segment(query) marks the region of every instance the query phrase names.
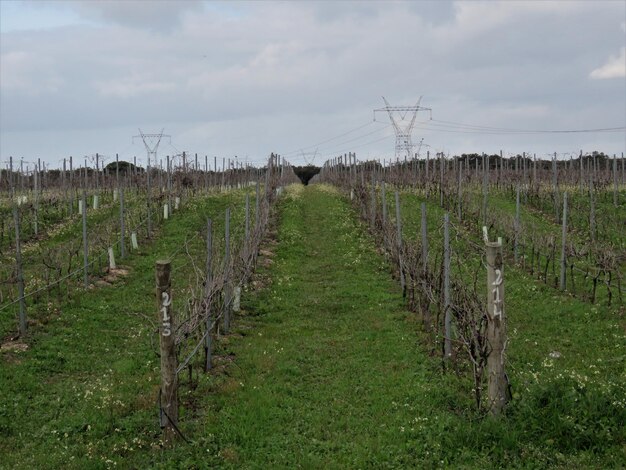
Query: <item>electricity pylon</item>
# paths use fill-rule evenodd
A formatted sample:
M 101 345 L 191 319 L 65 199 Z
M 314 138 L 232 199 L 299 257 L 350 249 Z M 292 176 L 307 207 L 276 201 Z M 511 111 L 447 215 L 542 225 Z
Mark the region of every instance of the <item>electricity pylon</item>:
M 432 119 L 432 108 L 420 107 L 421 95 L 415 106 L 391 106 L 386 99 L 382 97 L 385 103 L 385 108 L 374 109 L 374 120 L 377 112 L 387 112 L 396 134 L 395 154 L 396 158 L 406 157 L 407 158 L 412 158 L 414 145 L 411 136 L 418 111 L 430 111 L 430 119 Z M 412 114 L 410 121 L 406 118 L 411 115 Z
M 150 165 L 150 157 L 153 156 L 155 164 L 157 164 L 157 152 L 160 142 L 163 137 L 170 139 L 171 144 L 171 136 L 163 134 L 164 129 L 162 129 L 160 133 L 156 134 L 145 134 L 139 129 L 140 135 L 133 136 L 133 143 L 136 138 L 141 138 L 147 151 L 147 164 Z
M 312 166 L 314 162 L 318 152 L 318 149 L 316 148 L 315 152 L 307 152 L 305 153 L 302 149 L 301 152 L 302 158 L 303 158 L 307 166 Z

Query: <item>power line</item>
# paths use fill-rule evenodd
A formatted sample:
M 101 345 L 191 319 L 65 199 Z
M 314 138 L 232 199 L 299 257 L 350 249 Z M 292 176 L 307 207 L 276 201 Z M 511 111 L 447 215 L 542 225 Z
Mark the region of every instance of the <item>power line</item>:
M 343 148 L 344 145 L 348 143 L 360 140 L 385 130 L 391 127 L 393 125 L 389 124 L 388 125 L 358 136 L 345 140 L 341 142 L 336 146 L 329 149 L 323 151 L 325 155 L 332 155 L 338 153 L 342 153 L 357 148 L 364 146 L 369 144 L 369 143 L 352 146 L 349 148 Z M 296 155 L 288 158 L 291 160 L 302 160 L 304 156 L 300 155 Z M 373 142 L 377 142 L 385 139 L 391 136 L 386 136 Z
M 317 143 L 288 152 L 281 154 L 284 156 L 295 155 L 304 150 L 305 150 L 317 147 L 350 134 L 368 126 L 372 125 L 373 123 L 372 121 L 368 121 L 367 123 L 354 128 L 336 136 L 327 139 Z
M 615 132 L 626 131 L 626 127 L 613 127 L 585 129 L 573 129 L 557 130 L 549 129 L 545 130 L 537 129 L 520 129 L 475 125 L 434 119 L 424 124 L 428 126 L 447 128 L 438 130 L 442 132 L 474 133 L 495 134 L 532 134 L 555 133 L 585 133 L 608 132 Z M 423 129 L 428 129 L 428 127 L 419 127 Z M 431 129 L 436 131 L 439 129 Z
M 389 135 L 388 135 L 381 138 L 361 144 L 340 150 L 338 150 L 331 152 L 327 153 L 322 157 L 329 157 L 339 153 L 343 153 L 359 148 L 374 144 L 390 138 L 393 136 Z

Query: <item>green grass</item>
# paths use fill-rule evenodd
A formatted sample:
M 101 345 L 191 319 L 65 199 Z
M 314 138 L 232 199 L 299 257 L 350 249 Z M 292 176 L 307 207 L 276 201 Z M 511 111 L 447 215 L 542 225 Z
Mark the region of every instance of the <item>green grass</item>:
M 123 262 L 130 270 L 129 278 L 120 278 L 111 286 L 93 289 L 73 297 L 70 302 L 52 308 L 46 315 L 46 322 L 31 329 L 27 342 L 29 348 L 26 352 L 9 351 L 0 353 L 0 387 L 5 398 L 0 404 L 0 468 L 103 468 L 122 463 L 134 452 L 159 447 L 159 434 L 156 403 L 159 378 L 159 359 L 155 353 L 158 343 L 154 328 L 156 317 L 154 294 L 154 262 L 176 251 L 189 236 L 205 226 L 207 215 L 214 219 L 214 233 L 219 234 L 223 227 L 224 211 L 227 206 L 233 207 L 234 219 L 240 222 L 243 209 L 242 191 L 190 201 L 162 227 L 157 240 Z M 174 268 L 185 263 L 183 255 L 173 261 Z M 184 298 L 181 291 L 174 303 Z M 30 312 L 40 318 L 44 312 Z
M 40 321 L 39 312 L 47 313 L 58 304 L 58 299 L 72 295 L 83 287 L 83 275 L 82 216 L 75 211 L 72 216 L 68 216 L 61 222 L 52 227 L 42 228 L 39 237 L 22 244 L 22 261 L 27 299 L 29 320 L 36 322 Z M 119 232 L 120 228 L 119 213 L 119 202 L 113 203 L 111 200 L 109 205 L 102 205 L 97 210 L 87 208 L 87 225 L 89 256 L 89 273 L 92 280 L 97 279 L 108 265 L 107 248 L 113 245 L 116 258 L 120 262 Z M 127 191 L 124 200 L 125 208 L 126 252 L 131 253 L 130 232 L 136 231 L 139 244 L 144 245 L 149 242 L 147 238 L 146 201 L 144 196 Z M 18 329 L 18 304 L 14 303 L 0 313 L 0 337 L 13 336 Z M 167 200 L 164 195 L 162 200 L 156 199 L 152 201 L 151 209 L 152 237 L 157 236 L 163 221 L 162 203 Z M 11 250 L 4 259 L 0 255 L 0 281 L 8 279 L 15 269 L 15 254 Z M 18 298 L 16 281 L 12 283 L 0 284 L 1 307 Z M 45 261 L 62 269 L 60 275 L 45 265 L 43 258 L 50 258 Z M 62 283 L 55 283 L 58 277 L 64 277 L 73 271 L 75 274 Z M 183 204 L 193 205 L 198 198 L 183 198 Z M 54 283 L 54 287 L 47 291 L 43 287 Z M 89 207 L 94 196 L 87 198 Z
M 270 258 L 257 281 L 264 287 L 245 295 L 244 312 L 235 319 L 233 334 L 220 340 L 213 373 L 194 376 L 193 388 L 182 378 L 180 428 L 190 441 L 168 450 L 160 448 L 155 406 L 159 363 L 150 346 L 151 327 L 139 313 L 153 316 L 153 263 L 160 253 L 173 251 L 191 230 L 201 228 L 206 211 L 221 214 L 227 200 L 211 198 L 198 210 L 180 213 L 174 223 L 167 223 L 154 247 L 130 262 L 133 275 L 115 287 L 89 293 L 65 307 L 59 318 L 34 335 L 30 351 L 1 355 L 0 384 L 6 398 L 0 402 L 0 468 L 295 468 L 621 468 L 626 463 L 625 446 L 626 399 L 623 320 L 606 308 L 586 304 L 548 288 L 512 269 L 506 273 L 510 342 L 508 367 L 515 398 L 499 421 L 475 412 L 467 374 L 443 373 L 439 358 L 430 356 L 428 342 L 413 314 L 405 310 L 398 285 L 391 279 L 390 270 L 346 199 L 328 186 L 292 186 L 279 204 L 279 223 Z M 406 230 L 414 232 L 418 207 L 408 200 Z M 562 354 L 557 360 L 548 356 L 556 349 Z

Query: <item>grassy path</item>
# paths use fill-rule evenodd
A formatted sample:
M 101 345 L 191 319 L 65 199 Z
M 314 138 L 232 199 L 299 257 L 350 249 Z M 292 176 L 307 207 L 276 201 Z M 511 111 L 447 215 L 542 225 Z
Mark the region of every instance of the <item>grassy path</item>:
M 258 302 L 266 305 L 251 334 L 235 347 L 237 367 L 231 380 L 223 385 L 209 423 L 216 437 L 220 455 L 227 465 L 264 468 L 301 466 L 318 468 L 405 465 L 421 461 L 428 456 L 414 429 L 428 419 L 428 406 L 424 404 L 430 371 L 416 344 L 398 293 L 374 248 L 355 223 L 354 216 L 343 201 L 329 189 L 318 187 L 292 188 L 289 202 L 284 202 L 278 249 L 272 269 L 273 284 Z
M 473 407 L 467 374 L 441 373 L 439 360 L 428 356 L 413 316 L 407 313 L 387 267 L 345 200 L 327 186 L 291 187 L 282 206 L 278 245 L 270 272 L 273 284 L 247 303 L 251 312 L 240 325 L 241 338 L 232 342 L 227 351 L 236 358 L 229 377 L 217 385 L 208 399 L 203 441 L 213 466 L 240 468 L 619 468 L 624 461 L 620 427 L 624 415 L 622 398 L 614 399 L 623 391 L 621 372 L 609 382 L 564 370 L 553 379 L 543 382 L 544 374 L 532 372 L 538 364 L 526 364 L 537 383 L 521 385 L 506 417 L 496 420 L 478 416 Z M 190 450 L 189 461 L 197 461 L 198 449 Z M 529 349 L 527 337 L 519 347 Z M 544 362 L 542 368 L 554 366 Z

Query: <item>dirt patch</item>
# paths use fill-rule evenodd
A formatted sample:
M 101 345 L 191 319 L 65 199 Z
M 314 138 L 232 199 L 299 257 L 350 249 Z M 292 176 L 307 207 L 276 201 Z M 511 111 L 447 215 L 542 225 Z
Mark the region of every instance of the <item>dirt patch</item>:
M 233 393 L 237 391 L 241 388 L 241 384 L 237 379 L 231 378 L 230 377 L 224 381 L 218 388 L 219 392 L 229 394 Z
M 0 345 L 0 352 L 23 352 L 29 349 L 28 344 L 17 340 L 13 341 L 9 340 L 9 341 L 5 342 Z
M 235 361 L 235 357 L 233 354 L 221 355 L 217 355 L 213 354 L 211 360 L 212 358 L 212 364 L 211 373 L 215 375 L 222 376 L 228 376 L 228 370 Z M 220 385 L 216 388 L 220 389 L 222 385 Z
M 239 459 L 238 455 L 235 449 L 231 447 L 226 447 L 222 449 L 221 449 L 219 453 L 220 456 L 227 462 L 232 463 L 236 463 Z
M 271 257 L 269 258 L 276 256 L 274 255 L 276 254 L 271 251 L 265 249 L 261 249 L 258 254 L 264 257 Z
M 113 269 L 109 269 L 107 274 L 104 278 L 104 281 L 110 284 L 114 282 L 119 278 L 121 278 L 125 277 L 129 275 L 129 269 L 125 267 L 120 267 Z

